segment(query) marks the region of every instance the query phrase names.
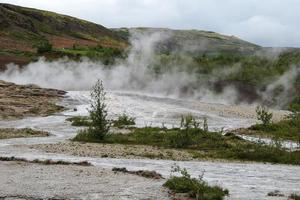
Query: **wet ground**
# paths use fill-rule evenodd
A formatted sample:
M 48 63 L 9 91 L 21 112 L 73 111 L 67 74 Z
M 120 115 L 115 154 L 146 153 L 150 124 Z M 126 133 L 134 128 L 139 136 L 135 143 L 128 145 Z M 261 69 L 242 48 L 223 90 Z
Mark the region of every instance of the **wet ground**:
M 231 196 L 227 199 L 285 199 L 287 198 L 267 197 L 267 193 L 275 190 L 279 190 L 283 193 L 287 195 L 294 192 L 299 192 L 300 184 L 300 167 L 296 166 L 247 163 L 203 162 L 177 162 L 166 160 L 130 159 L 115 159 L 109 158 L 68 156 L 63 154 L 53 154 L 33 149 L 27 148 L 25 145 L 54 143 L 61 142 L 74 136 L 78 128 L 72 127 L 65 119 L 70 116 L 83 115 L 87 115 L 87 109 L 89 102 L 88 92 L 69 92 L 69 97 L 64 100 L 63 104 L 72 109 L 54 116 L 33 118 L 28 118 L 16 121 L 0 121 L 0 127 L 8 127 L 21 128 L 28 127 L 48 131 L 55 136 L 44 138 L 25 138 L 2 140 L 0 142 L 0 156 L 12 156 L 23 157 L 29 159 L 46 159 L 78 161 L 83 160 L 88 160 L 100 169 L 110 169 L 113 167 L 125 167 L 130 170 L 138 170 L 142 169 L 151 170 L 155 170 L 165 176 L 170 176 L 171 166 L 175 163 L 183 167 L 186 167 L 193 176 L 198 176 L 204 173 L 204 179 L 211 184 L 216 184 L 229 189 Z M 249 126 L 256 122 L 255 117 L 255 108 L 247 106 L 231 106 L 219 104 L 202 103 L 195 101 L 189 101 L 177 99 L 172 99 L 133 93 L 111 92 L 108 95 L 108 108 L 112 118 L 124 112 L 131 116 L 136 117 L 138 126 L 153 125 L 161 126 L 163 124 L 170 127 L 179 125 L 181 114 L 192 114 L 201 119 L 207 117 L 210 130 L 232 129 Z M 140 187 L 140 185 L 147 184 L 147 180 L 143 183 L 128 180 L 127 187 L 132 189 L 132 195 L 141 194 L 137 199 L 157 199 L 150 195 L 151 191 L 160 191 L 161 182 L 147 185 L 147 187 Z M 119 183 L 113 184 L 113 182 L 107 185 L 112 192 L 114 188 L 123 200 L 123 197 L 119 192 Z M 286 112 L 283 111 L 275 112 L 275 117 L 281 118 Z M 7 186 L 3 191 L 7 193 L 13 193 Z M 28 176 L 35 171 L 25 171 L 23 172 Z M 161 193 L 158 199 L 164 199 L 165 193 Z M 45 186 L 45 192 L 52 189 Z M 30 185 L 32 178 L 30 176 L 28 184 Z M 58 184 L 53 180 L 54 187 Z M 145 194 L 145 188 L 150 192 Z M 108 197 L 106 199 L 114 199 L 115 197 Z M 76 111 L 72 110 L 76 107 Z M 0 166 L 3 167 L 3 162 Z

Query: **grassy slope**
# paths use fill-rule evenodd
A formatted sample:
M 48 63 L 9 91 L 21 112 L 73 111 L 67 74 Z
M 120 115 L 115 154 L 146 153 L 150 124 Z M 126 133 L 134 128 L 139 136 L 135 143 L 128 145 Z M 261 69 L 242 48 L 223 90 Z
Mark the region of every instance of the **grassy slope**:
M 28 61 L 34 59 L 36 56 L 36 47 L 41 43 L 48 41 L 57 49 L 72 48 L 74 45 L 88 47 L 94 47 L 99 45 L 106 48 L 117 49 L 123 49 L 127 46 L 127 42 L 125 41 L 110 30 L 100 25 L 72 17 L 51 12 L 28 8 L 7 4 L 0 4 L 0 57 L 4 57 L 8 59 L 10 55 L 12 61 L 17 60 L 17 58 L 23 58 Z M 63 53 L 57 54 L 51 57 L 60 57 Z M 1 61 L 5 63 L 4 59 Z
M 250 54 L 262 48 L 259 46 L 242 40 L 234 36 L 228 36 L 209 31 L 195 30 L 177 30 L 158 28 L 121 28 L 119 29 L 113 29 L 122 39 L 128 40 L 131 34 L 131 33 L 144 34 L 150 34 L 159 32 L 162 36 L 167 38 L 163 41 L 158 43 L 158 48 L 157 50 L 161 53 L 168 53 L 172 51 L 183 52 L 196 55 L 205 53 L 208 54 L 229 53 L 233 53 Z

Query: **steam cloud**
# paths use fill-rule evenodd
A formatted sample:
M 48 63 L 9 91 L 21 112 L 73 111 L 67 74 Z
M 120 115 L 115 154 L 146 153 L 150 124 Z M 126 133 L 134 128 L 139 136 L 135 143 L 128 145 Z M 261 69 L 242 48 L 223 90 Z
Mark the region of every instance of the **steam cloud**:
M 168 72 L 156 74 L 150 66 L 154 65 L 156 60 L 154 51 L 156 44 L 169 38 L 171 34 L 158 32 L 148 34 L 133 32 L 131 40 L 132 47 L 127 59 L 117 61 L 115 65 L 109 68 L 98 62 L 93 62 L 84 58 L 79 62 L 71 61 L 66 58 L 51 62 L 47 61 L 41 57 L 37 62 L 31 63 L 21 69 L 12 63 L 8 66 L 7 70 L 0 74 L 0 79 L 20 84 L 35 84 L 44 87 L 61 89 L 66 90 L 89 90 L 97 79 L 101 79 L 104 85 L 107 90 L 116 90 L 142 92 L 171 97 L 192 97 L 205 101 L 231 104 L 237 102 L 237 92 L 234 87 L 227 86 L 220 94 L 216 94 L 209 86 L 209 82 L 213 82 L 222 76 L 226 76 L 240 69 L 240 65 L 223 67 L 223 70 L 216 71 L 209 77 L 198 77 L 193 73 L 181 70 L 184 66 L 177 67 L 175 62 L 170 64 Z M 293 76 L 300 71 L 292 67 L 292 71 L 288 72 L 267 88 L 266 92 L 261 95 L 267 99 L 269 95 L 278 85 L 282 85 L 285 92 L 289 91 L 290 83 L 297 77 Z M 190 62 L 187 58 L 186 63 Z

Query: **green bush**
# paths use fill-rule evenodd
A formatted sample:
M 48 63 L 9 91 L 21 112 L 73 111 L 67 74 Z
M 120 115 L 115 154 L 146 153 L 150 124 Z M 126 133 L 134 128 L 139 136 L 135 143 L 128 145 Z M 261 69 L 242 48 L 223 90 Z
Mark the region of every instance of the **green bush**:
M 293 193 L 295 194 L 291 194 L 289 197 L 289 199 L 294 200 L 300 200 L 300 195 Z
M 295 97 L 291 103 L 289 105 L 289 110 L 293 111 L 294 112 L 300 112 L 300 96 L 296 96 L 298 97 Z
M 191 198 L 198 200 L 220 200 L 224 199 L 224 197 L 229 195 L 229 191 L 226 189 L 222 189 L 221 187 L 215 186 L 210 186 L 204 181 L 202 176 L 201 175 L 198 179 L 194 178 L 191 178 L 190 174 L 188 173 L 186 169 L 182 169 L 177 166 L 174 166 L 172 172 L 174 173 L 178 173 L 178 171 L 181 175 L 180 177 L 172 175 L 164 184 L 164 186 L 176 193 L 188 193 Z
M 263 125 L 266 126 L 270 124 L 273 116 L 273 113 L 270 113 L 266 107 L 262 106 L 257 106 L 256 109 L 257 119 L 261 121 L 262 121 Z
M 53 48 L 51 43 L 48 42 L 50 41 L 46 41 L 41 43 L 37 46 L 37 53 L 41 54 L 44 53 L 51 52 Z
M 76 117 L 72 117 L 65 120 L 71 122 L 71 125 L 74 126 L 87 126 L 87 127 L 91 125 L 91 119 L 90 121 L 89 117 L 83 116 L 74 116 Z
M 117 120 L 115 120 L 112 122 L 114 127 L 118 127 L 121 128 L 125 126 L 135 125 L 136 124 L 135 122 L 135 118 L 129 116 L 124 113 L 120 116 L 119 116 Z

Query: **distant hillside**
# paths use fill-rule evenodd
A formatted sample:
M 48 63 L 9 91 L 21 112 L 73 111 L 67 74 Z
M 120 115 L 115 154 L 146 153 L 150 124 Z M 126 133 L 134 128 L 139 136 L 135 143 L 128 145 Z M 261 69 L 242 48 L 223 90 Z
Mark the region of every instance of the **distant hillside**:
M 37 46 L 41 43 L 48 41 L 52 44 L 54 48 L 71 48 L 75 45 L 82 46 L 94 46 L 101 45 L 102 47 L 124 49 L 127 45 L 126 41 L 125 41 L 110 30 L 100 25 L 72 17 L 51 12 L 0 3 L 0 65 L 11 60 L 21 64 L 27 60 L 29 55 L 36 53 Z
M 171 52 L 186 53 L 192 56 L 197 56 L 200 54 L 218 54 L 222 53 L 239 54 L 252 54 L 262 48 L 257 45 L 244 41 L 233 36 L 227 36 L 212 32 L 193 30 L 178 30 L 151 28 L 134 28 L 108 29 L 100 25 L 72 17 L 51 12 L 7 4 L 0 3 L 0 70 L 5 68 L 6 64 L 13 62 L 20 65 L 24 65 L 35 60 L 40 56 L 45 56 L 49 59 L 55 59 L 66 56 L 76 60 L 84 56 L 101 61 L 106 64 L 112 64 L 115 58 L 120 58 L 124 57 L 123 51 L 130 43 L 129 38 L 132 32 L 144 34 L 150 34 L 156 32 L 169 36 L 156 46 L 157 53 L 167 54 Z M 48 43 L 52 46 L 51 52 L 46 45 L 46 51 L 38 51 L 41 45 Z
M 95 45 L 99 44 L 111 47 L 121 47 L 125 44 L 121 39 L 110 30 L 100 25 L 72 17 L 51 12 L 5 4 L 0 4 L 0 26 L 1 38 L 6 38 L 8 41 L 13 39 L 16 44 L 16 49 L 23 47 L 23 50 L 28 50 L 32 49 L 32 44 L 46 39 L 50 40 L 54 47 L 69 47 L 74 44 L 91 45 Z M 5 46 L 1 46 L 1 48 L 5 48 Z
M 251 54 L 256 51 L 261 49 L 261 47 L 246 41 L 244 41 L 234 36 L 228 36 L 219 34 L 214 32 L 197 30 L 176 30 L 160 28 L 121 28 L 119 29 L 113 29 L 119 36 L 126 40 L 128 40 L 132 33 L 150 34 L 155 33 L 160 33 L 166 37 L 166 39 L 159 43 L 157 49 L 158 51 L 167 53 L 172 51 L 173 52 L 181 52 L 200 54 L 232 53 Z

